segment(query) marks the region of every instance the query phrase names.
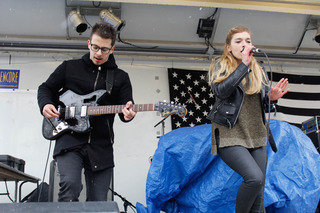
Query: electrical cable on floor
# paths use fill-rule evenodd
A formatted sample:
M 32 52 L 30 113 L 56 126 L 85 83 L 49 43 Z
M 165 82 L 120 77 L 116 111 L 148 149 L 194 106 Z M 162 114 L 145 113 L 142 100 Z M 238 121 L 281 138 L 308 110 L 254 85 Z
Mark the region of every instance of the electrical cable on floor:
M 42 180 L 42 183 L 44 183 L 44 181 L 48 165 L 50 153 L 51 152 L 51 148 L 52 140 L 50 140 L 48 153 L 47 156 L 45 167 Z M 43 184 L 40 184 L 39 193 L 38 192 L 38 197 L 37 201 L 40 202 L 41 192 L 42 192 Z

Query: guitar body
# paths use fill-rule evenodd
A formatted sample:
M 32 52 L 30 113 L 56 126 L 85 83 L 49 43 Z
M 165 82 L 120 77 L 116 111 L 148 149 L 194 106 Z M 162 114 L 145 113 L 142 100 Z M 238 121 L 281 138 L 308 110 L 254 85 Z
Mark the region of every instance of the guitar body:
M 44 138 L 50 140 L 54 140 L 59 137 L 63 133 L 72 131 L 76 132 L 81 133 L 89 132 L 91 130 L 90 125 L 89 117 L 87 114 L 83 114 L 84 106 L 96 106 L 99 99 L 106 91 L 104 90 L 98 90 L 89 94 L 85 95 L 79 95 L 69 90 L 63 94 L 58 98 L 65 106 L 61 112 L 60 110 L 61 116 L 49 119 L 48 118 L 44 118 L 42 126 L 42 131 Z

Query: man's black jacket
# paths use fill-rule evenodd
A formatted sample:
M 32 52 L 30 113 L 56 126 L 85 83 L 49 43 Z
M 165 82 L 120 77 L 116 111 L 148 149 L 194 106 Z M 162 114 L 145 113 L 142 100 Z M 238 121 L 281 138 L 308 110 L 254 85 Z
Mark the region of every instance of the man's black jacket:
M 63 94 L 65 91 L 70 90 L 79 95 L 85 95 L 100 89 L 106 90 L 106 73 L 111 70 L 114 70 L 113 85 L 111 94 L 105 94 L 99 102 L 99 105 L 124 105 L 129 101 L 133 101 L 132 94 L 132 86 L 128 74 L 116 66 L 115 60 L 112 54 L 109 57 L 108 61 L 99 67 L 93 64 L 89 57 L 89 52 L 80 59 L 65 61 L 60 65 L 56 69 L 49 77 L 46 82 L 40 85 L 38 89 L 38 103 L 41 113 L 44 106 L 48 104 L 58 105 L 59 95 Z M 109 168 L 114 166 L 113 153 L 113 132 L 114 114 L 105 115 L 90 117 L 90 121 L 92 129 L 89 133 L 81 133 L 70 132 L 63 134 L 57 138 L 53 155 L 54 157 L 70 150 L 78 148 L 88 143 L 88 153 L 93 171 Z M 119 114 L 120 119 L 125 122 L 123 114 Z

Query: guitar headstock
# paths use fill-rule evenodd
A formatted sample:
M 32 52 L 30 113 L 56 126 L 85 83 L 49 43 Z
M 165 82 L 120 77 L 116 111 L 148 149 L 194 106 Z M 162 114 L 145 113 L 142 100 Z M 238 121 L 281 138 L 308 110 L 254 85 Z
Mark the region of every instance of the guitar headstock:
M 155 104 L 155 110 L 159 111 L 163 117 L 166 117 L 171 115 L 176 114 L 181 117 L 184 117 L 187 113 L 187 109 L 180 104 L 173 104 L 173 102 L 169 103 L 165 102 L 159 102 Z

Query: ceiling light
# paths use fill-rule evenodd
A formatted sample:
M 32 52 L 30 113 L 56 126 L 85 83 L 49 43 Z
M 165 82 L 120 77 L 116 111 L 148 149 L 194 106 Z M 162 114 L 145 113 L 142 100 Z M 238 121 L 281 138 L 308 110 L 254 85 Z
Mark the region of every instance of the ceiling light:
M 77 10 L 73 10 L 69 13 L 68 18 L 75 29 L 77 31 L 75 32 L 82 33 L 86 31 L 88 26 L 87 25 L 87 24 L 81 15 L 79 11 L 79 9 L 76 11 Z
M 105 9 L 101 11 L 99 15 L 101 19 L 102 20 L 109 23 L 110 24 L 118 31 L 121 31 L 124 26 L 125 26 L 125 21 L 122 20 L 115 15 L 113 14 L 111 9 Z
M 215 20 L 210 18 L 206 18 L 208 19 L 199 19 L 197 31 L 198 36 L 201 38 L 210 38 L 212 35 L 213 30 L 215 22 Z

